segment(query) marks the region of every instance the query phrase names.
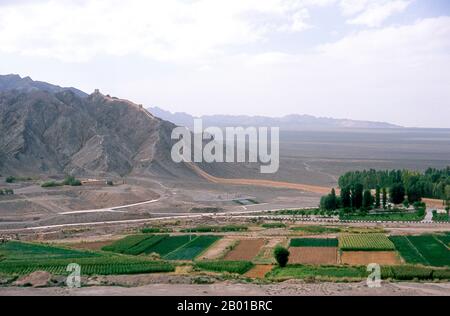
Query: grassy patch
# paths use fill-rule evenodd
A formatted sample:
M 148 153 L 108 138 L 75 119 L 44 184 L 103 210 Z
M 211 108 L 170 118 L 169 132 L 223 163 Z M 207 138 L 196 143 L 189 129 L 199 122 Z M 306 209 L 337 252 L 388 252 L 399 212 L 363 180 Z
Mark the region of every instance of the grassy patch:
M 147 228 L 144 228 L 140 231 L 144 234 L 148 234 L 163 233 L 167 233 L 172 232 L 172 230 L 167 228 L 149 227 L 145 227 Z
M 300 226 L 296 227 L 292 227 L 291 229 L 292 231 L 308 233 L 309 234 L 330 234 L 337 233 L 341 232 L 341 229 L 336 227 L 318 226 Z
M 219 272 L 225 272 L 229 273 L 244 274 L 254 267 L 254 263 L 247 261 L 200 261 L 194 265 L 199 269 L 208 271 Z
M 314 215 L 321 216 L 332 216 L 337 215 L 340 213 L 337 211 L 329 211 L 318 209 L 300 209 L 296 210 L 281 210 L 274 212 L 270 212 L 271 215 L 279 215 L 300 216 L 310 216 Z
M 338 280 L 348 279 L 355 280 L 361 280 L 367 277 L 368 274 L 365 267 L 332 266 L 318 266 L 296 265 L 289 265 L 284 268 L 277 267 L 266 276 L 271 279 L 309 279 Z
M 297 238 L 295 239 L 291 239 L 290 243 L 290 247 L 338 247 L 338 240 L 336 239 L 332 239 L 312 238 Z
M 395 250 L 395 246 L 389 239 L 386 235 L 382 234 L 344 234 L 339 237 L 339 246 L 341 250 L 346 251 L 388 251 Z
M 358 214 L 353 215 L 351 214 L 339 216 L 341 220 L 364 221 L 421 221 L 424 219 L 424 215 L 420 215 L 414 212 L 415 213 L 400 212 L 402 213 L 397 213 L 375 214 Z
M 260 226 L 267 229 L 282 228 L 286 228 L 287 226 L 283 223 L 265 223 Z
M 218 232 L 232 232 L 247 231 L 248 227 L 247 226 L 239 225 L 228 225 L 226 226 L 203 226 L 186 229 L 181 230 L 181 232 L 188 233 L 199 233 Z
M 448 211 L 445 213 L 437 213 L 437 211 L 433 211 L 433 221 L 442 222 L 449 222 L 450 220 L 449 212 Z
M 365 279 L 370 272 L 366 272 L 366 267 L 362 266 L 358 267 L 342 266 L 317 266 L 295 265 L 290 265 L 285 268 L 276 268 L 268 274 L 268 278 L 276 280 L 295 279 L 312 279 L 334 281 L 356 281 Z M 382 279 L 405 280 L 450 280 L 450 269 L 444 269 L 416 266 L 383 266 L 381 272 Z

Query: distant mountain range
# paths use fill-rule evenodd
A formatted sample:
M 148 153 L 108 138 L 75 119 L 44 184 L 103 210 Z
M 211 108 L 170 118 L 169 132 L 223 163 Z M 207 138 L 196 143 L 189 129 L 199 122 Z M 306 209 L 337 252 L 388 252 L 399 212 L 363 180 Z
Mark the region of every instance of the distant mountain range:
M 152 107 L 147 109 L 156 116 L 168 121 L 172 122 L 177 125 L 193 128 L 194 119 L 201 118 L 203 122 L 204 127 L 212 126 L 223 127 L 247 127 L 251 126 L 258 127 L 262 126 L 271 127 L 279 127 L 283 130 L 325 129 L 335 129 L 350 128 L 371 129 L 394 128 L 401 128 L 401 126 L 383 122 L 362 121 L 346 119 L 323 118 L 306 115 L 290 115 L 278 118 L 259 116 L 243 116 L 221 115 L 215 115 L 196 117 L 186 113 L 173 113 L 162 109 L 158 107 Z
M 173 114 L 158 108 L 151 108 L 149 112 L 143 106 L 124 100 L 104 95 L 98 91 L 88 94 L 75 88 L 66 88 L 44 82 L 34 81 L 28 77 L 22 78 L 17 75 L 0 76 L 0 175 L 36 175 L 41 174 L 56 175 L 69 174 L 85 176 L 132 175 L 178 178 L 197 177 L 190 167 L 184 164 L 177 164 L 171 160 L 171 149 L 174 142 L 171 138 L 172 129 L 177 125 L 192 126 L 194 117 L 184 113 Z M 295 115 L 278 118 L 239 116 L 217 116 L 203 116 L 205 126 L 280 126 L 286 129 L 317 128 L 393 128 L 398 126 L 385 123 L 364 122 L 347 120 L 341 120 Z M 236 174 L 241 175 L 256 166 L 238 166 L 227 164 L 213 164 L 201 163 L 197 165 L 209 173 L 225 176 Z

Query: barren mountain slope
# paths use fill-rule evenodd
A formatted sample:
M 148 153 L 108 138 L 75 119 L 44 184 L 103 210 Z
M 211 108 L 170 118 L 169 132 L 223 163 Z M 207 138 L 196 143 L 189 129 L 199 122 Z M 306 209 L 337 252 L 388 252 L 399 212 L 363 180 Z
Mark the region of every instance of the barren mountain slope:
M 86 176 L 141 174 L 166 176 L 193 175 L 192 171 L 184 165 L 176 165 L 170 158 L 171 141 L 170 136 L 174 125 L 155 117 L 139 106 L 127 101 L 105 96 L 97 92 L 85 98 L 78 96 L 69 90 L 54 94 L 44 91 L 24 92 L 13 90 L 0 93 L 0 158 L 0 173 L 24 175 L 49 174 L 60 174 L 67 173 Z

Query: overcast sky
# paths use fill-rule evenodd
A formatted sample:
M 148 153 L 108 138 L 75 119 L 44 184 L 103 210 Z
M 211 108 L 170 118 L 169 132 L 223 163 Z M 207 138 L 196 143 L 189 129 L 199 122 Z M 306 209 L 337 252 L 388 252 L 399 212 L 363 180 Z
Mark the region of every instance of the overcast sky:
M 0 74 L 14 73 L 61 85 L 77 87 L 89 93 L 99 87 L 103 92 L 150 106 L 158 106 L 171 111 L 182 111 L 194 114 L 242 114 L 280 116 L 293 113 L 340 118 L 386 121 L 406 126 L 435 127 L 450 127 L 450 0 L 141 0 L 120 1 L 116 0 L 0 0 Z

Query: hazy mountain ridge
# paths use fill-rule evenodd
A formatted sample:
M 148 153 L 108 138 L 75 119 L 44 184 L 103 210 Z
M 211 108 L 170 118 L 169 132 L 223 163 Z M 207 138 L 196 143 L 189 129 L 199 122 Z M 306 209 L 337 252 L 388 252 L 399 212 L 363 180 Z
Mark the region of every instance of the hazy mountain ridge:
M 70 91 L 80 97 L 86 97 L 89 95 L 84 92 L 75 88 L 71 87 L 62 87 L 44 82 L 32 80 L 30 77 L 26 77 L 22 78 L 21 76 L 14 74 L 8 75 L 0 75 L 0 92 L 15 90 L 25 92 L 40 91 L 44 91 L 52 93 L 57 93 L 65 91 Z
M 241 126 L 256 126 L 279 127 L 284 130 L 318 129 L 347 128 L 401 128 L 401 126 L 383 122 L 362 121 L 346 119 L 325 118 L 308 115 L 301 115 L 293 114 L 278 118 L 262 116 L 254 116 L 212 115 L 207 115 L 200 117 L 203 121 L 204 126 L 230 127 Z M 164 110 L 158 107 L 152 107 L 148 110 L 155 115 L 165 120 L 171 121 L 175 124 L 192 128 L 195 117 L 189 114 L 180 112 L 174 113 Z

